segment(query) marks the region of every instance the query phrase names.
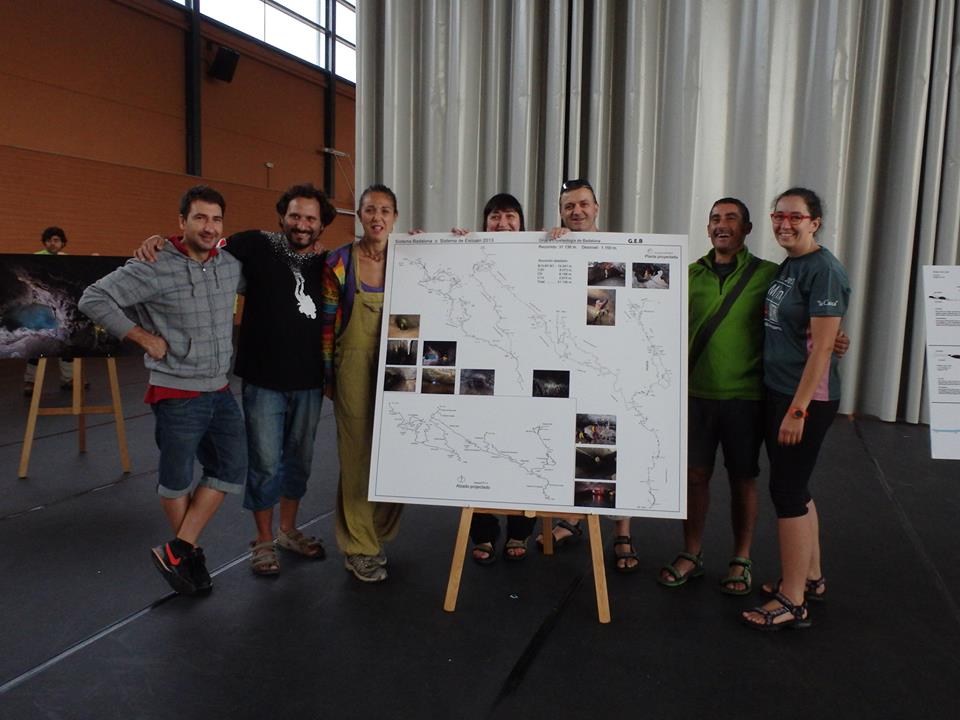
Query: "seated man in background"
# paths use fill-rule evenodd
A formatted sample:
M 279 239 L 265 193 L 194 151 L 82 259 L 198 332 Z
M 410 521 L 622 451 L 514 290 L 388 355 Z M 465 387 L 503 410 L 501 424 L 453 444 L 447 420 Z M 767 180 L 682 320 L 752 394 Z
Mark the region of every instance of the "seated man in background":
M 67 236 L 62 228 L 55 226 L 47 227 L 42 233 L 41 241 L 43 248 L 34 254 L 39 255 L 52 255 L 65 254 L 64 249 L 67 243 Z M 73 359 L 69 357 L 59 358 L 60 387 L 64 390 L 71 390 L 73 379 Z M 33 393 L 36 375 L 36 370 L 38 363 L 38 359 L 29 359 L 24 374 L 24 395 L 30 397 Z

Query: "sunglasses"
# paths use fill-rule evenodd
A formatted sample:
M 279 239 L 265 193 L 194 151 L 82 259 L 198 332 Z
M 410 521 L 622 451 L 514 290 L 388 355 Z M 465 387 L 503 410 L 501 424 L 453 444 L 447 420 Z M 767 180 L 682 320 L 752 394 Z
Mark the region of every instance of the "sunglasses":
M 590 183 L 590 182 L 584 179 L 572 179 L 564 182 L 561 186 L 561 194 L 582 188 L 586 188 L 593 192 L 595 192 Z

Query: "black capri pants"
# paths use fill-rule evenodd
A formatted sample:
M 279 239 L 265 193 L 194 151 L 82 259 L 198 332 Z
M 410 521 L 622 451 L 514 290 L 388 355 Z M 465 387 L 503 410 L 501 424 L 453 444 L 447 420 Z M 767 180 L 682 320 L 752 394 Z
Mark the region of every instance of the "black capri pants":
M 808 487 L 824 438 L 838 411 L 839 401 L 811 401 L 807 409 L 809 416 L 805 419 L 801 442 L 793 446 L 783 446 L 778 443 L 779 429 L 785 415 L 792 405 L 793 397 L 781 394 L 767 388 L 764 410 L 765 443 L 770 465 L 770 493 L 778 518 L 789 518 L 805 516 L 808 512 L 807 505 L 811 499 Z

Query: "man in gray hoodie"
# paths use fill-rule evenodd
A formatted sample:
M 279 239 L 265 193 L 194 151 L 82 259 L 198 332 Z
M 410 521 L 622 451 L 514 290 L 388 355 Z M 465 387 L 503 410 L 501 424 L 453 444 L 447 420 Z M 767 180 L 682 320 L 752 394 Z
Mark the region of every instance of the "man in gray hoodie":
M 145 401 L 150 404 L 156 419 L 155 438 L 161 453 L 157 487 L 161 504 L 176 537 L 151 549 L 154 564 L 175 591 L 185 594 L 208 592 L 212 586 L 202 550 L 196 542 L 228 492 L 241 493 L 246 475 L 247 450 L 243 419 L 227 380 L 232 354 L 233 306 L 242 278 L 240 263 L 230 254 L 218 252 L 216 245 L 222 234 L 225 203 L 220 193 L 206 186 L 195 186 L 181 198 L 179 223 L 183 234 L 165 245 L 155 264 L 132 260 L 86 289 L 78 308 L 116 337 L 128 339 L 143 347 L 150 376 Z M 204 473 L 195 488 L 193 482 L 194 455 L 200 462 Z

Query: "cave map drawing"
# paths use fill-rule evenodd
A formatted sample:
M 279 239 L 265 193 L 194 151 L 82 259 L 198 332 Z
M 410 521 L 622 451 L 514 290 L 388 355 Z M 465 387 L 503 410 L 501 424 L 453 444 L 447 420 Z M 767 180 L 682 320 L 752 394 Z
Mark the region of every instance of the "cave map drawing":
M 685 516 L 687 312 L 686 236 L 618 233 L 570 233 L 558 241 L 546 241 L 543 233 L 429 234 L 391 237 L 384 297 L 384 317 L 418 317 L 417 348 L 415 379 L 399 388 L 388 350 L 389 321 L 382 331 L 369 496 L 371 500 L 445 505 L 680 518 Z M 653 287 L 635 287 L 622 276 L 635 265 L 655 267 L 671 280 Z
M 103 357 L 135 352 L 132 347 L 125 346 L 91 321 L 76 308 L 79 300 L 86 287 L 123 264 L 128 258 L 93 256 L 0 254 L 0 358 L 77 357 Z

